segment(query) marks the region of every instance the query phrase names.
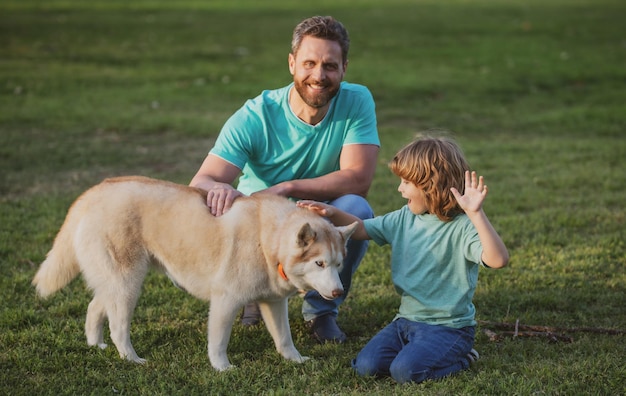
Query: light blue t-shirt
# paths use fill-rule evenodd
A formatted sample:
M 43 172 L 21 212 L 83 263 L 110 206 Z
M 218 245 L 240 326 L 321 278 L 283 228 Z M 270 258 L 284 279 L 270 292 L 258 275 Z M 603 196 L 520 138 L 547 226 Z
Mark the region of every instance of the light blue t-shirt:
M 241 169 L 242 175 L 239 180 L 238 190 L 247 195 L 285 181 L 318 177 L 339 170 L 339 159 L 343 145 L 366 144 L 380 145 L 378 134 L 374 102 L 371 94 L 367 88 L 361 85 L 342 82 L 338 94 L 332 99 L 328 112 L 323 120 L 315 126 L 305 123 L 293 114 L 288 102 L 288 96 L 293 83 L 280 89 L 263 91 L 259 96 L 246 102 L 224 125 L 210 153 L 216 155 Z
M 477 232 L 466 214 L 457 215 L 451 222 L 443 222 L 432 214 L 416 215 L 409 210 L 407 205 L 399 210 L 364 221 L 365 228 L 370 238 L 380 245 L 390 244 L 392 248 L 391 268 L 393 283 L 401 297 L 401 304 L 396 318 L 402 317 L 413 321 L 456 328 L 475 326 L 475 308 L 472 301 L 477 282 L 479 265 L 481 264 L 482 248 Z

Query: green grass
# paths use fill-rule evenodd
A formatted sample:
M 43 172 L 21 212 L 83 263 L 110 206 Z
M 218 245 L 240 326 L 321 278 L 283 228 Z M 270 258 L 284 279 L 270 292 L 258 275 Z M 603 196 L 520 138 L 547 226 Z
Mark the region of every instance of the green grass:
M 292 27 L 302 18 L 316 14 L 333 14 L 345 23 L 353 37 L 347 79 L 368 85 L 376 99 L 382 148 L 370 201 L 379 215 L 405 204 L 396 191 L 397 181 L 385 166 L 394 153 L 420 131 L 444 131 L 456 137 L 474 168 L 484 175 L 491 191 L 485 209 L 511 251 L 511 266 L 501 271 L 481 270 L 475 301 L 480 321 L 576 328 L 590 327 L 626 331 L 626 84 L 625 5 L 619 0 L 458 0 L 320 1 L 313 3 L 290 1 L 44 1 L 4 0 L 0 8 L 0 393 L 13 394 L 363 394 L 402 395 L 409 394 L 620 395 L 626 393 L 625 338 L 621 335 L 569 332 L 573 343 L 550 342 L 545 338 L 507 337 L 495 343 L 479 330 L 475 346 L 483 357 L 471 370 L 441 381 L 399 386 L 390 380 L 356 377 L 349 362 L 372 336 L 393 317 L 400 301 L 389 279 L 389 248 L 372 245 L 355 278 L 353 291 L 341 309 L 339 322 L 350 337 L 346 345 L 317 345 L 310 337 L 300 315 L 301 298 L 290 300 L 291 326 L 297 348 L 314 359 L 300 366 L 280 359 L 265 328 L 234 328 L 228 355 L 239 369 L 224 373 L 213 372 L 206 356 L 206 320 L 208 305 L 179 291 L 160 275 L 150 274 L 135 314 L 131 334 L 138 353 L 150 361 L 142 367 L 120 360 L 113 346 L 103 351 L 87 347 L 82 330 L 89 294 L 79 279 L 46 301 L 37 298 L 29 282 L 46 254 L 71 202 L 85 189 L 112 175 L 138 174 L 187 183 L 197 169 L 226 118 L 248 98 L 291 81 L 286 62 Z

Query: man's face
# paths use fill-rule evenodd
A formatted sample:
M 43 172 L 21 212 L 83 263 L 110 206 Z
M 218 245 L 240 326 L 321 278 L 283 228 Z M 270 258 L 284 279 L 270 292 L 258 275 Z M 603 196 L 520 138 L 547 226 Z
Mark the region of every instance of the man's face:
M 317 109 L 325 107 L 337 93 L 346 70 L 347 63 L 343 63 L 341 48 L 338 42 L 305 36 L 302 41 L 299 49 L 296 54 L 289 54 L 289 68 L 294 80 L 294 85 L 296 90 L 307 105 Z

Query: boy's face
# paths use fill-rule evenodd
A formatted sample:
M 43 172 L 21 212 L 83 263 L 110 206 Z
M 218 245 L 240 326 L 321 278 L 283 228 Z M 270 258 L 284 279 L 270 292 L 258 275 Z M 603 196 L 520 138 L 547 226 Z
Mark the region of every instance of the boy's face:
M 423 190 L 419 189 L 414 183 L 402 178 L 398 189 L 402 196 L 402 197 L 408 200 L 407 204 L 410 210 L 413 214 L 420 215 L 426 213 L 428 209 L 426 205 L 425 195 Z

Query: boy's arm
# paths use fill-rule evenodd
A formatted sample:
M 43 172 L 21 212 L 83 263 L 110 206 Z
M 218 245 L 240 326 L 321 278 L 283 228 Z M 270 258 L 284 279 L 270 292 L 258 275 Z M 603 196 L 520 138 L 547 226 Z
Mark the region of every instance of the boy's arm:
M 330 205 L 321 202 L 309 200 L 302 200 L 297 202 L 298 206 L 314 212 L 321 216 L 328 218 L 335 226 L 344 226 L 349 225 L 355 222 L 358 222 L 357 227 L 350 239 L 361 240 L 367 240 L 371 239 L 367 233 L 364 226 L 363 221 L 359 218 Z
M 482 259 L 484 264 L 491 268 L 502 268 L 508 264 L 509 257 L 508 252 L 502 240 L 491 224 L 483 210 L 481 209 L 478 213 L 467 214 L 477 231 L 483 248 Z
M 456 188 L 451 188 L 451 191 L 459 204 L 473 224 L 477 232 L 483 248 L 482 261 L 491 268 L 501 268 L 507 265 L 509 260 L 509 255 L 506 247 L 503 241 L 490 222 L 483 210 L 482 205 L 489 189 L 484 184 L 483 177 L 477 178 L 476 172 L 472 172 L 466 171 L 465 178 L 465 191 L 462 197 Z

